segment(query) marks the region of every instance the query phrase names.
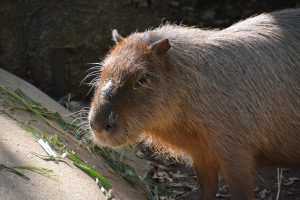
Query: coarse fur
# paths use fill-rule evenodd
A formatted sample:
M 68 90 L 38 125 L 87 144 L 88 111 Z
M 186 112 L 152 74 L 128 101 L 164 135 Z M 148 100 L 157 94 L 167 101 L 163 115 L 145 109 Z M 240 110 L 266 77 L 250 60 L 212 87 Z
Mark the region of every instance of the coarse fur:
M 93 131 L 97 143 L 113 147 L 143 139 L 151 143 L 159 150 L 166 151 L 175 156 L 186 154 L 192 158 L 202 190 L 202 200 L 214 199 L 218 184 L 218 173 L 224 175 L 227 179 L 232 199 L 253 199 L 253 173 L 257 166 L 300 167 L 300 9 L 289 9 L 281 11 L 259 15 L 237 23 L 223 30 L 204 30 L 168 24 L 140 33 L 134 33 L 125 38 L 114 36 L 116 38 L 121 39 L 103 61 L 103 67 L 92 104 L 89 119 L 95 126 L 108 116 L 103 110 L 113 110 L 117 115 L 114 120 L 118 130 L 110 134 Z M 107 94 L 103 95 L 102 89 L 109 80 L 115 84 Z M 151 77 L 140 81 L 146 73 Z M 143 83 L 141 87 L 135 88 L 136 83 Z

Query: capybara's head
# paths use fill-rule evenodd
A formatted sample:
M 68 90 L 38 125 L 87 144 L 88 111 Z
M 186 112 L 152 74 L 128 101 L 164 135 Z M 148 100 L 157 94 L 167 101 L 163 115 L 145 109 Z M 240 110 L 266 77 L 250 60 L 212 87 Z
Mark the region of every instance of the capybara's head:
M 142 133 L 151 128 L 155 124 L 159 126 L 157 120 L 168 117 L 164 116 L 164 105 L 166 101 L 163 94 L 165 93 L 167 81 L 168 61 L 168 51 L 171 47 L 168 39 L 162 39 L 150 43 L 138 37 L 138 34 L 133 34 L 127 38 L 123 38 L 115 31 L 113 31 L 113 37 L 116 42 L 116 45 L 105 58 L 103 62 L 103 67 L 96 88 L 89 115 L 89 121 L 95 142 L 103 146 L 115 147 L 136 141 Z

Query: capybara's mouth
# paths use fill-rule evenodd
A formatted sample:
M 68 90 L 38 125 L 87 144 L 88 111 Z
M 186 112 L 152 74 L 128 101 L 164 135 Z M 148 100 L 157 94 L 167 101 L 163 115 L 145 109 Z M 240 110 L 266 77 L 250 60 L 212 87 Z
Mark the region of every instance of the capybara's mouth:
M 93 132 L 93 138 L 95 143 L 101 146 L 114 148 L 115 147 L 119 147 L 127 144 L 127 141 L 125 139 L 121 139 L 121 137 L 119 137 L 119 135 L 107 133 L 101 133 Z

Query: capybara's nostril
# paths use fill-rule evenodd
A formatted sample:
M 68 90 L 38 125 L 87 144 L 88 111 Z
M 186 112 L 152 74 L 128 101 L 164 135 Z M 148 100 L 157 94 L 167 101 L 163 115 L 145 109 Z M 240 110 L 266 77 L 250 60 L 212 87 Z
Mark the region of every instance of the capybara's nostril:
M 109 132 L 113 132 L 116 128 L 116 124 L 114 122 L 113 124 L 109 124 L 105 126 L 105 131 Z
M 112 130 L 114 128 L 110 125 L 106 125 L 105 130 L 108 131 Z
M 108 133 L 111 133 L 115 131 L 117 127 L 117 121 L 118 115 L 110 109 L 104 108 L 103 108 L 100 110 L 92 116 L 89 123 L 92 130 L 93 131 L 97 133 L 101 133 L 104 131 Z
M 93 131 L 98 133 L 102 133 L 100 132 L 105 131 L 109 133 L 113 132 L 116 128 L 117 127 L 116 123 L 113 123 L 111 124 L 107 122 L 105 123 L 101 122 L 103 123 L 99 122 L 95 123 L 96 122 L 90 122 L 90 126 Z

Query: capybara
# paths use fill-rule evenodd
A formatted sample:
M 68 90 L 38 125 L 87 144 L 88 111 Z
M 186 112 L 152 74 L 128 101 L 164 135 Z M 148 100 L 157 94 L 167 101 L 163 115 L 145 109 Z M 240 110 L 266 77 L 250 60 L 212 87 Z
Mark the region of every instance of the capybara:
M 183 153 L 192 159 L 202 191 L 200 199 L 209 200 L 214 199 L 218 188 L 218 174 L 225 176 L 232 200 L 253 200 L 254 171 L 258 166 L 300 167 L 300 9 L 288 9 L 286 10 L 258 15 L 237 23 L 223 30 L 205 30 L 178 25 L 167 24 L 142 32 L 136 32 L 123 39 L 114 29 L 113 36 L 116 44 L 103 61 L 89 115 L 89 121 L 96 144 L 115 147 L 141 140 L 150 141 L 158 150 L 168 151 L 173 157 Z

